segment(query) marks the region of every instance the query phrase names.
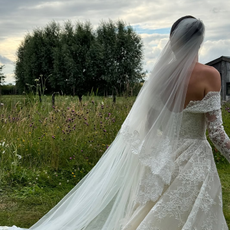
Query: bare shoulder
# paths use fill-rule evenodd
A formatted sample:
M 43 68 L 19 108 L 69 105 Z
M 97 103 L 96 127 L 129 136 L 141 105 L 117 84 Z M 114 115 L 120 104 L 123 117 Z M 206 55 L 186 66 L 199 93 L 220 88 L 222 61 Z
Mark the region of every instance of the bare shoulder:
M 220 73 L 214 67 L 201 64 L 202 63 L 198 63 L 199 65 L 198 67 L 202 76 L 204 84 L 205 92 L 206 93 L 208 93 L 210 91 L 220 91 L 221 87 L 221 80 Z

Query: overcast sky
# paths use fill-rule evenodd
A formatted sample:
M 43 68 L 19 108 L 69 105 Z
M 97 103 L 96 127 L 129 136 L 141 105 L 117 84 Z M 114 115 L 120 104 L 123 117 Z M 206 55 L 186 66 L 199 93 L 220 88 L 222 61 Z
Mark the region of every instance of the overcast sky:
M 202 20 L 206 26 L 205 39 L 202 47 L 200 51 L 200 62 L 205 63 L 222 56 L 230 56 L 230 0 L 224 0 L 220 1 L 216 0 L 148 0 L 144 1 L 138 0 L 67 0 L 59 1 L 21 0 L 0 0 L 1 5 L 0 10 L 0 64 L 5 65 L 3 72 L 7 76 L 6 83 L 14 83 L 14 72 L 17 49 L 27 33 L 38 27 L 43 27 L 53 20 L 62 23 L 70 19 L 73 23 L 77 21 L 90 21 L 95 27 L 103 20 L 105 21 L 109 19 L 116 20 L 121 19 L 135 28 L 136 32 L 140 34 L 143 40 L 144 46 L 144 69 L 149 71 L 153 68 L 155 61 L 168 39 L 170 27 L 180 17 L 186 15 L 192 15 Z

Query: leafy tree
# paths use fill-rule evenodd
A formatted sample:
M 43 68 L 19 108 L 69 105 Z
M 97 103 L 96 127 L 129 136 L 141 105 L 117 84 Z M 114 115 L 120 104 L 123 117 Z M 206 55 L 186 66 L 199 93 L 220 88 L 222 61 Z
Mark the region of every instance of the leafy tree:
M 3 84 L 5 81 L 5 77 L 3 73 L 2 72 L 4 65 L 3 65 L 1 66 L 0 67 L 0 96 L 1 94 L 1 88 Z
M 68 20 L 62 28 L 57 22 L 52 22 L 42 29 L 36 28 L 32 34 L 27 34 L 24 40 L 21 44 L 17 52 L 17 59 L 15 72 L 17 88 L 21 91 L 32 90 L 37 90 L 40 96 L 45 92 L 48 93 L 58 92 L 67 94 L 78 95 L 79 99 L 85 94 L 93 90 L 103 92 L 107 95 L 112 93 L 115 99 L 116 93 L 121 94 L 127 90 L 127 86 L 131 86 L 139 82 L 142 77 L 142 43 L 140 37 L 134 32 L 132 28 L 121 21 L 115 23 L 111 21 L 107 22 L 102 22 L 96 30 L 94 31 L 90 22 L 82 23 L 78 22 L 74 25 Z
M 110 22 L 102 22 L 97 31 L 97 37 L 98 41 L 102 48 L 103 58 L 102 72 L 102 76 L 106 83 L 107 94 L 112 92 L 114 100 L 115 102 L 115 97 L 116 93 L 120 94 L 126 90 L 126 86 L 134 83 L 142 79 L 142 63 L 141 61 L 143 56 L 142 53 L 142 49 L 143 45 L 140 37 L 133 31 L 132 27 L 126 25 L 123 21 L 119 21 L 116 23 Z

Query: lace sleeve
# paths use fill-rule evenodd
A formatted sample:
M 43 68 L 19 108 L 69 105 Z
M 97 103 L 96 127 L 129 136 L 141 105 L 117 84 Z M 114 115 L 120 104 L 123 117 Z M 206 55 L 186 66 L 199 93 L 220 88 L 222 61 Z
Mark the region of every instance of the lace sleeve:
M 222 118 L 222 114 L 220 109 L 216 110 L 206 113 L 206 119 L 209 136 L 209 137 L 215 146 L 228 161 L 230 164 L 230 140 L 226 133 L 225 132 L 223 126 Z

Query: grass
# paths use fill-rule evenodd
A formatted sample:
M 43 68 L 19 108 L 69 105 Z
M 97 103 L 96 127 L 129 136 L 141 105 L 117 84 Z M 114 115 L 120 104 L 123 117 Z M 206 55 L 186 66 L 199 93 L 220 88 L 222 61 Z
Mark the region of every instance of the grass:
M 119 100 L 114 106 L 112 99 L 95 97 L 86 98 L 81 104 L 77 98 L 65 97 L 59 97 L 55 106 L 50 103 L 37 103 L 27 104 L 23 98 L 13 104 L 5 106 L 0 111 L 1 126 L 0 139 L 0 184 L 12 186 L 19 184 L 25 186 L 38 185 L 42 187 L 49 185 L 55 186 L 58 184 L 66 182 L 75 184 L 93 167 L 109 145 L 113 140 L 128 112 L 134 100 L 129 98 L 123 100 Z
M 1 102 L 5 103 L 0 109 L 0 120 L 1 124 L 0 133 L 0 225 L 15 225 L 25 227 L 29 227 L 45 214 L 48 211 L 73 187 L 77 184 L 80 179 L 94 166 L 103 153 L 113 140 L 115 136 L 133 104 L 134 98 L 118 98 L 117 103 L 113 104 L 111 98 L 106 98 L 90 96 L 84 97 L 81 104 L 76 97 L 57 96 L 55 106 L 52 106 L 50 97 L 43 97 L 43 103 L 39 103 L 33 95 L 28 97 L 22 96 L 1 97 Z M 227 222 L 230 228 L 230 166 L 217 150 L 212 145 L 219 174 L 223 188 L 223 196 L 224 212 Z M 226 131 L 230 136 L 230 109 L 227 104 L 223 106 L 223 120 Z
M 40 189 L 35 189 L 34 191 L 30 191 L 30 193 L 25 196 L 25 191 L 21 190 L 15 190 L 9 189 L 4 191 L 2 196 L 0 198 L 0 220 L 1 225 L 10 225 L 22 226 L 26 228 L 29 228 L 57 203 L 64 195 L 68 193 L 71 188 L 70 186 L 66 186 L 60 190 L 60 188 L 50 189 L 45 189 L 41 192 Z M 27 190 L 30 188 L 26 188 Z
M 226 165 L 218 165 L 218 171 L 222 186 L 223 198 L 223 208 L 225 217 L 229 228 L 230 228 L 230 165 L 228 164 L 224 164 Z

